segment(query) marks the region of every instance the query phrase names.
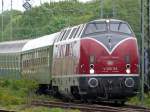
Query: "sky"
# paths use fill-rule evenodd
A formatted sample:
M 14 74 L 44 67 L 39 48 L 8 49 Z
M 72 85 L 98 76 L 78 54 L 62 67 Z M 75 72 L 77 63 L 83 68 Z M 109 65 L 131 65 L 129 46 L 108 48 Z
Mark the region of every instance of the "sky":
M 50 3 L 50 1 L 63 1 L 61 0 L 12 0 L 12 8 L 15 9 L 22 11 L 24 11 L 25 10 L 22 5 L 27 1 L 29 1 L 29 3 L 33 6 L 31 7 L 38 6 L 41 4 L 39 3 L 45 3 L 46 2 Z M 4 6 L 3 10 L 4 9 L 5 10 L 10 10 L 11 8 L 11 0 L 3 0 Z M 2 0 L 0 0 L 0 14 L 2 12 Z M 80 0 L 78 1 L 85 2 L 90 1 L 92 0 Z

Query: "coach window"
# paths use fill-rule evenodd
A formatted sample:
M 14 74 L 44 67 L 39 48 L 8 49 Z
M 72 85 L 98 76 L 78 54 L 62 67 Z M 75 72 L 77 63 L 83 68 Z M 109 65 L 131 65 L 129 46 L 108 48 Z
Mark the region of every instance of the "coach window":
M 0 54 L 0 68 L 2 64 L 2 56 Z
M 8 55 L 6 55 L 6 68 L 10 67 L 9 66 L 9 64 L 8 61 L 9 63 L 8 56 Z
M 7 56 L 6 54 L 5 61 L 5 68 L 7 68 Z
M 7 67 L 9 64 L 8 63 L 10 60 L 10 64 L 12 69 L 16 67 L 14 67 L 15 65 L 14 61 L 15 63 L 14 56 L 13 54 L 10 58 L 11 60 L 8 59 L 8 55 L 7 58 Z
M 15 55 L 15 69 L 19 68 L 18 67 L 18 62 L 17 55 Z
M 4 56 L 2 54 L 2 67 L 4 67 L 4 63 L 5 65 L 4 61 L 5 62 L 4 60 Z
M 38 58 L 38 52 L 39 51 L 35 50 L 35 58 Z
M 15 56 L 10 57 L 12 58 L 11 65 L 12 63 L 12 67 L 14 70 L 15 66 L 15 59 L 14 61 Z M 8 60 L 7 62 L 7 67 L 8 65 Z
M 39 54 L 39 56 L 40 66 L 42 63 L 42 59 L 41 61 L 42 57 L 42 49 L 40 49 L 38 50 Z
M 50 51 L 48 47 L 47 49 L 47 56 L 49 59 L 50 55 Z

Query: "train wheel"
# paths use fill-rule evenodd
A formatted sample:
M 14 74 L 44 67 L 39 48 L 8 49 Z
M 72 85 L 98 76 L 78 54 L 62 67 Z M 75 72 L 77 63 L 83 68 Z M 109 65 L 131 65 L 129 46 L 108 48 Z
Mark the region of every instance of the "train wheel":
M 79 90 L 77 86 L 72 86 L 71 88 L 71 92 L 75 99 L 80 99 Z
M 57 86 L 53 86 L 52 92 L 53 91 L 52 93 L 54 97 L 61 98 L 61 95 L 59 94 L 58 87 Z
M 125 100 L 121 101 L 121 105 L 125 105 L 125 101 L 123 101 Z

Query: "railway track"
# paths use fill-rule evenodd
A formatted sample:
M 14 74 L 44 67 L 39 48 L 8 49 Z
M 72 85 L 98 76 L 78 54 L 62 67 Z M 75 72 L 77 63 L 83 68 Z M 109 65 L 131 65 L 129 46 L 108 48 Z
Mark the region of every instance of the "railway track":
M 0 109 L 0 112 L 18 112 L 13 110 L 8 110 Z
M 87 104 L 71 103 L 62 102 L 58 101 L 49 101 L 37 100 L 33 100 L 31 104 L 35 106 L 39 106 L 54 107 L 58 107 L 66 109 L 77 109 L 81 111 L 82 112 L 150 112 L 150 109 L 142 107 L 128 105 L 120 107 L 108 106 L 101 105 L 95 104 L 89 104 L 91 105 Z

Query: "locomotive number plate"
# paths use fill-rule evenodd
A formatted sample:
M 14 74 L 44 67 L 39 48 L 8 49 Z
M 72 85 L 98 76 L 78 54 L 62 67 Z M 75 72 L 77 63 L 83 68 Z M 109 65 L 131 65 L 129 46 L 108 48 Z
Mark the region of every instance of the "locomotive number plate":
M 104 67 L 103 70 L 106 71 L 118 71 L 118 68 L 116 67 Z

